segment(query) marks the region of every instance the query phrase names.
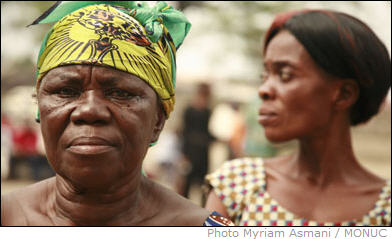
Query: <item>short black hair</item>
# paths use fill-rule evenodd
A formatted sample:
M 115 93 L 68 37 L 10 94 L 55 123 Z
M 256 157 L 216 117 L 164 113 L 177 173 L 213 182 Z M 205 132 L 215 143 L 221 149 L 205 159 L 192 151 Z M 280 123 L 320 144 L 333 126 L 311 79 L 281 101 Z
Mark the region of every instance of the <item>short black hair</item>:
M 313 59 L 321 68 L 330 74 L 345 79 L 354 79 L 358 85 L 360 90 L 358 99 L 351 108 L 350 115 L 351 125 L 355 125 L 366 122 L 373 116 L 378 113 L 380 106 L 385 98 L 390 87 L 391 75 L 391 63 L 389 54 L 385 46 L 372 30 L 363 22 L 347 14 L 335 11 L 321 10 L 305 10 L 297 12 L 290 12 L 281 14 L 276 17 L 267 34 L 264 44 L 264 53 L 271 39 L 282 29 L 288 30 L 302 44 Z

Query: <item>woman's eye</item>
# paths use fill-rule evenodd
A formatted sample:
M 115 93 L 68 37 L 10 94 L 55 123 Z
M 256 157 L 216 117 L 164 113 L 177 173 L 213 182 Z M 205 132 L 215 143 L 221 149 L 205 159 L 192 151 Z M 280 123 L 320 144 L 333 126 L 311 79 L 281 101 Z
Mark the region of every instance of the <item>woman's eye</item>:
M 288 70 L 281 70 L 279 73 L 279 77 L 281 81 L 286 82 L 290 80 L 292 76 L 291 72 Z
M 68 98 L 72 97 L 76 97 L 80 95 L 80 92 L 78 90 L 71 88 L 66 87 L 64 88 L 59 89 L 56 93 L 62 97 Z
M 110 97 L 112 97 L 116 99 L 130 99 L 134 97 L 135 97 L 135 95 L 125 90 L 117 89 L 110 89 L 105 92 L 105 96 Z

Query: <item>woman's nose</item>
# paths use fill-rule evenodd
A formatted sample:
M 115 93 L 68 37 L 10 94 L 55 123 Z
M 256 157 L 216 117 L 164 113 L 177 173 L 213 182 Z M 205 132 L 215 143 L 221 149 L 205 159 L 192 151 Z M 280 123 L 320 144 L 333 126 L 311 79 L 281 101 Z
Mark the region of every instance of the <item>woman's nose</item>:
M 261 85 L 258 90 L 259 98 L 260 96 L 261 100 L 265 101 L 274 99 L 276 95 L 276 92 L 272 84 L 271 85 L 271 81 L 267 81 L 262 84 Z
M 91 90 L 83 93 L 80 98 L 75 109 L 71 115 L 71 121 L 77 124 L 105 124 L 109 122 L 111 118 L 111 114 L 107 106 L 104 98 L 97 92 Z

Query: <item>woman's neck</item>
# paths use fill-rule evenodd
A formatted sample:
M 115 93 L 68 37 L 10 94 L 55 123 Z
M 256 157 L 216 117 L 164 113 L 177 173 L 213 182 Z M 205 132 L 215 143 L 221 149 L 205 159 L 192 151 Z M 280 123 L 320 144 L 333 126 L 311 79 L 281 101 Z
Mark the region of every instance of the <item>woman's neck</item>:
M 311 183 L 321 186 L 326 186 L 332 183 L 353 183 L 352 179 L 357 179 L 358 176 L 365 172 L 356 159 L 353 150 L 351 140 L 350 126 L 348 122 L 345 124 L 335 124 L 331 122 L 330 127 L 323 131 L 319 131 L 317 134 L 305 139 L 300 140 L 299 149 L 298 153 L 293 158 L 291 168 L 292 176 L 298 178 L 305 178 Z
M 149 217 L 154 213 L 152 208 L 147 206 L 145 202 L 149 200 L 145 188 L 150 187 L 150 183 L 143 179 L 143 176 L 136 178 L 125 178 L 107 190 L 88 190 L 90 189 L 77 190 L 69 180 L 57 175 L 55 181 L 54 190 L 52 190 L 52 202 L 50 207 L 49 214 L 54 224 L 67 225 L 92 225 L 96 226 L 105 225 L 135 225 Z

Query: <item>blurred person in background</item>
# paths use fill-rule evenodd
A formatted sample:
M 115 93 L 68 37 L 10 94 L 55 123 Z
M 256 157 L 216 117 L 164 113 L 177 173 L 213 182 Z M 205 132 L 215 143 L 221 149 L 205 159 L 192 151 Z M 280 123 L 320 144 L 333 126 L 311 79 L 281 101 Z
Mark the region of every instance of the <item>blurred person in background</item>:
M 259 96 L 263 102 L 259 110 L 259 122 L 263 127 L 267 139 L 273 142 L 282 142 L 294 139 L 299 140 L 299 149 L 297 153 L 268 160 L 261 158 L 245 158 L 229 161 L 221 168 L 206 177 L 211 189 L 205 208 L 215 210 L 234 221 L 235 225 L 250 226 L 330 226 L 334 225 L 355 226 L 381 225 L 389 226 L 391 222 L 391 184 L 389 179 L 380 178 L 361 166 L 353 152 L 350 127 L 365 123 L 378 113 L 390 87 L 391 73 L 391 61 L 386 47 L 365 23 L 347 14 L 325 10 L 303 10 L 278 14 L 267 32 L 264 44 L 263 59 L 265 71 L 259 91 Z
M 6 127 L 10 131 L 11 143 L 9 150 L 9 166 L 7 175 L 3 175 L 3 178 L 14 181 L 13 182 L 31 180 L 38 181 L 55 175 L 47 161 L 45 155 L 39 126 L 34 120 L 34 116 L 36 113 L 36 103 L 33 99 L 32 94 L 34 91 L 34 87 L 26 86 L 16 86 L 6 91 L 6 92 L 3 98 L 2 110 L 6 120 L 3 116 L 2 122 L 2 126 Z
M 138 2 L 105 2 L 80 1 L 76 2 L 58 2 L 32 24 L 56 22 L 43 41 L 37 63 L 37 80 L 36 87 L 39 112 L 36 120 L 40 122 L 47 158 L 57 175 L 4 196 L 1 200 L 1 225 L 189 225 L 228 225 L 229 221 L 196 205 L 175 193 L 145 177 L 142 172 L 142 164 L 148 148 L 156 143 L 166 120 L 174 108 L 175 62 L 175 54 L 189 30 L 190 24 L 183 14 L 163 2 L 158 3 L 153 7 Z
M 241 110 L 241 104 L 238 102 L 231 102 L 231 107 L 233 110 L 233 126 L 232 133 L 228 141 L 229 151 L 229 159 L 237 158 L 245 156 L 244 155 L 245 138 L 246 134 L 246 126 L 245 119 Z
M 1 179 L 7 179 L 10 173 L 10 161 L 12 153 L 12 148 L 13 144 L 12 137 L 12 131 L 8 118 L 5 114 L 2 113 L 1 118 Z
M 55 176 L 53 171 L 48 163 L 43 151 L 40 146 L 40 136 L 39 127 L 36 127 L 34 121 L 29 119 L 25 119 L 23 123 L 19 125 L 15 125 L 12 127 L 13 149 L 11 160 L 10 177 L 11 179 L 20 178 L 26 177 L 17 172 L 19 168 L 19 166 L 23 165 L 28 166 L 31 172 L 30 178 L 36 181 L 44 179 L 50 177 Z
M 190 104 L 185 109 L 183 116 L 182 143 L 182 152 L 186 161 L 189 163 L 189 169 L 185 181 L 183 194 L 185 197 L 189 197 L 190 190 L 192 185 L 196 184 L 203 185 L 204 178 L 208 171 L 208 163 L 209 147 L 215 138 L 210 133 L 208 127 L 211 115 L 211 111 L 209 106 L 211 98 L 211 92 L 210 85 L 206 83 L 199 83 L 196 88 L 196 92 Z
M 181 144 L 178 132 L 163 131 L 160 136 L 160 143 L 153 147 L 149 152 L 149 156 L 152 160 L 148 162 L 146 160 L 143 166 L 145 171 L 149 177 L 155 180 L 178 193 L 181 194 L 183 189 L 184 173 L 184 168 L 182 167 L 184 163 L 181 150 Z

